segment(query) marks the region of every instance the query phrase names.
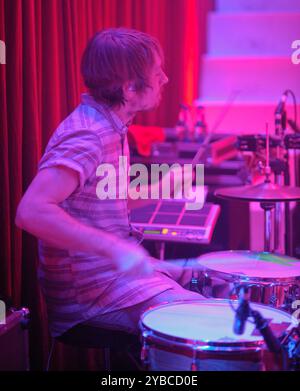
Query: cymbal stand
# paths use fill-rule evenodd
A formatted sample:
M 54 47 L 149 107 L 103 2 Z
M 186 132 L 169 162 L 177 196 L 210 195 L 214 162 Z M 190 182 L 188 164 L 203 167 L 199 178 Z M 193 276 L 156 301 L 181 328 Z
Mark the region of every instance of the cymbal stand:
M 271 243 L 272 223 L 272 211 L 275 207 L 275 203 L 269 202 L 260 202 L 260 206 L 264 211 L 264 251 L 267 252 L 271 252 Z M 271 167 L 270 168 L 269 155 L 269 141 L 268 122 L 266 125 L 266 161 L 265 174 L 266 178 L 265 179 L 265 183 L 270 183 Z
M 286 130 L 286 113 L 285 106 L 283 106 L 283 110 L 275 114 L 275 134 L 280 137 L 281 141 L 281 145 L 276 147 L 276 158 L 277 162 L 286 167 L 287 163 L 285 159 L 282 158 L 282 154 L 281 150 L 283 146 L 283 140 L 284 134 Z M 283 213 L 281 207 L 281 203 L 277 202 L 275 205 L 274 222 L 274 250 L 279 252 L 280 248 L 280 223 L 283 219 Z M 280 168 L 275 170 L 275 184 L 282 186 L 283 184 L 287 185 L 287 183 L 282 183 L 287 181 L 283 177 L 283 172 Z M 287 203 L 285 206 L 285 218 L 287 219 L 289 215 L 289 206 Z M 288 247 L 287 246 L 286 242 L 284 247 Z M 287 248 L 284 249 L 287 250 Z
M 262 202 L 261 201 L 260 206 L 264 211 L 264 251 L 267 252 L 271 252 L 271 242 L 272 222 L 272 211 L 275 207 L 275 203 L 270 203 Z

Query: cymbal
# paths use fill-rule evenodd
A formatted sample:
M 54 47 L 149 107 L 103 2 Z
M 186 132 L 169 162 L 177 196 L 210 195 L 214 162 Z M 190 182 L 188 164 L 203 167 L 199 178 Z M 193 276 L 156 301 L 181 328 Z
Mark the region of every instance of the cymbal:
M 261 202 L 279 202 L 300 201 L 300 188 L 298 187 L 281 186 L 271 183 L 264 182 L 257 185 L 244 186 L 240 187 L 232 187 L 217 189 L 215 192 L 215 196 L 228 199 L 232 199 L 244 201 Z
M 299 275 L 300 271 L 300 260 L 280 254 L 267 252 L 255 252 L 247 250 L 243 250 L 235 251 L 232 250 L 228 251 L 220 251 L 208 253 L 198 257 L 197 261 L 193 263 L 193 270 L 212 270 L 217 274 L 224 273 L 232 276 L 239 275 L 243 277 L 267 279 L 288 279 Z
M 281 254 L 261 251 L 239 250 L 229 250 L 227 251 L 220 251 L 207 253 L 202 255 L 197 258 L 170 260 L 173 265 L 181 266 L 183 269 L 187 269 L 204 272 L 209 271 L 211 276 L 219 277 L 226 280 L 232 279 L 236 276 L 253 279 L 258 278 L 262 280 L 272 280 L 274 283 L 276 279 L 287 280 L 291 278 L 295 278 L 300 275 L 300 260 Z

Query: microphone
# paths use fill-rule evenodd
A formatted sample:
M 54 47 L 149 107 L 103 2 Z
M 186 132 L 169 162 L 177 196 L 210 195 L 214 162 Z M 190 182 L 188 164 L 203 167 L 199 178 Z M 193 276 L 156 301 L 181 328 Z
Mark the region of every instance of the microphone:
M 275 115 L 280 114 L 282 114 L 285 107 L 285 104 L 287 97 L 288 92 L 286 90 L 282 95 L 280 100 L 277 106 L 275 111 Z
M 249 304 L 249 288 L 246 286 L 241 286 L 239 293 L 239 298 L 238 302 L 239 302 L 235 315 L 235 317 L 233 329 L 234 333 L 240 335 L 244 333 L 245 328 L 245 324 L 247 320 L 250 315 L 251 311 Z
M 275 134 L 278 135 L 283 136 L 283 133 L 286 128 L 286 119 L 285 103 L 287 98 L 288 92 L 288 90 L 283 93 L 279 102 L 275 110 Z

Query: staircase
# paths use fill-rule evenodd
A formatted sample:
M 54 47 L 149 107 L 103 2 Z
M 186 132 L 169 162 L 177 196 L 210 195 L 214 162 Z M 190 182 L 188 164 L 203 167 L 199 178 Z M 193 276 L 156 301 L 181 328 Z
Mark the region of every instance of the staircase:
M 300 104 L 300 64 L 296 65 L 291 62 L 291 55 L 295 49 L 291 48 L 292 42 L 300 38 L 300 0 L 215 0 L 215 11 L 210 13 L 208 17 L 208 32 L 207 53 L 203 59 L 199 101 L 206 106 L 206 119 L 210 129 L 219 122 L 216 133 L 253 134 L 264 133 L 266 121 L 270 124 L 270 130 L 274 131 L 274 110 L 284 90 L 291 89 L 296 95 L 297 100 Z M 288 117 L 293 118 L 293 109 L 291 97 L 287 99 Z M 298 118 L 300 118 L 300 105 L 298 104 Z

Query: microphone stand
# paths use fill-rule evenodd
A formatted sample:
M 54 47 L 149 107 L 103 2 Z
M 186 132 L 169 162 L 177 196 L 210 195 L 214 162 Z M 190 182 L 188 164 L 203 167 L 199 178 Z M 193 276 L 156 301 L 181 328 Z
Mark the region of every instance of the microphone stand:
M 275 111 L 275 132 L 276 136 L 280 137 L 281 141 L 281 145 L 283 144 L 283 139 L 286 128 L 286 116 L 285 103 L 282 103 L 281 108 Z M 280 224 L 282 217 L 281 204 L 276 202 L 275 207 L 275 211 L 274 218 L 275 222 L 274 227 L 274 251 L 280 252 Z M 283 186 L 282 179 L 282 164 L 279 164 L 283 162 L 281 154 L 281 146 L 277 146 L 276 149 L 276 159 L 278 167 L 274 169 L 275 177 L 275 183 L 280 186 Z
M 282 347 L 279 341 L 275 336 L 272 331 L 267 320 L 260 314 L 260 312 L 251 309 L 250 312 L 250 316 L 253 317 L 256 327 L 260 332 L 263 337 L 266 344 L 269 350 L 273 353 L 277 354 L 282 353 L 283 348 Z
M 281 100 L 275 111 L 275 134 L 281 138 L 281 147 L 277 146 L 276 154 L 277 168 L 275 163 L 275 183 L 280 186 L 284 185 L 288 186 L 290 185 L 289 164 L 288 148 L 284 152 L 284 156 L 280 156 L 280 150 L 284 145 L 284 137 L 287 125 L 287 115 L 285 103 L 288 92 L 288 90 L 282 94 L 286 98 Z M 293 256 L 293 244 L 291 228 L 290 204 L 287 201 L 284 206 L 285 235 L 284 236 L 284 251 L 286 255 Z M 280 223 L 282 219 L 281 203 L 275 203 L 275 212 L 274 216 L 275 220 L 274 229 L 274 251 L 280 252 Z
M 287 351 L 280 341 L 274 334 L 271 329 L 267 320 L 262 316 L 260 312 L 251 309 L 250 305 L 248 303 L 247 307 L 248 311 L 247 315 L 253 318 L 257 330 L 259 330 L 264 339 L 266 345 L 269 351 L 275 354 L 277 358 L 281 358 L 282 362 L 282 371 L 288 370 L 288 360 L 289 356 Z M 245 316 L 243 321 L 246 321 L 247 316 Z M 235 310 L 238 311 L 239 309 Z
M 233 330 L 235 334 L 243 334 L 244 330 L 244 325 L 249 317 L 253 318 L 256 329 L 260 332 L 269 351 L 275 354 L 276 358 L 281 360 L 281 370 L 300 370 L 300 322 L 294 327 L 287 332 L 283 333 L 278 339 L 274 334 L 269 324 L 269 321 L 264 318 L 258 310 L 253 310 L 251 307 L 248 299 L 242 299 L 237 308 L 233 308 L 232 301 L 230 298 L 229 303 L 231 307 L 236 314 Z M 244 288 L 244 294 L 247 293 L 247 288 L 240 284 L 240 288 Z M 234 288 L 229 295 L 233 294 Z M 238 324 L 236 318 L 240 319 Z

